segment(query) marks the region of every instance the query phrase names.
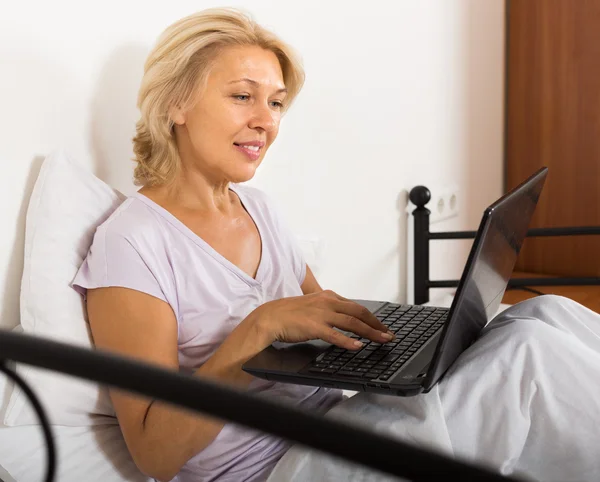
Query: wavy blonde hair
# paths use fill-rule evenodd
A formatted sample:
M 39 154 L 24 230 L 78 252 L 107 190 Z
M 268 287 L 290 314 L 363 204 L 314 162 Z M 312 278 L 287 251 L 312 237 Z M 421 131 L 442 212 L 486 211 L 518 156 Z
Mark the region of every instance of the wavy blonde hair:
M 273 52 L 278 59 L 282 69 L 284 83 L 288 92 L 283 105 L 283 111 L 287 110 L 303 86 L 304 80 L 304 71 L 299 59 L 291 48 L 274 34 L 257 24 L 247 13 L 231 8 L 216 8 L 204 10 L 186 17 L 169 26 L 162 34 L 145 62 L 143 76 L 138 96 L 138 105 L 141 115 L 136 125 L 136 134 L 133 139 L 134 160 L 137 164 L 134 171 L 134 181 L 136 185 L 152 186 L 171 182 L 176 175 L 180 162 L 170 113 L 173 107 L 188 109 L 196 102 L 198 93 L 209 72 L 212 61 L 223 47 L 241 45 L 258 46 Z

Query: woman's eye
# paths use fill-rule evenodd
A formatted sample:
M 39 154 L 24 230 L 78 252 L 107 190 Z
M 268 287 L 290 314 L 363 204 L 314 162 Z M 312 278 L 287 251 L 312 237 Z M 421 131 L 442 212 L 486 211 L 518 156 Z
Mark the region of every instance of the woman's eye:
M 274 107 L 279 109 L 282 108 L 283 105 L 282 102 L 278 101 L 272 101 L 271 103 L 273 106 Z
M 237 100 L 244 101 L 249 99 L 249 95 L 241 94 L 243 95 L 236 95 L 233 97 Z

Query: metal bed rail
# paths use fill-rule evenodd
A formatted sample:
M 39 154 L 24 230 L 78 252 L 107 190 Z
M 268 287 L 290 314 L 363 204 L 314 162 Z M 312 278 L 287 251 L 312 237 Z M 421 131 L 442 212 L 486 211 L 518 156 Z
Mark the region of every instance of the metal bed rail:
M 475 239 L 476 231 L 466 231 L 430 232 L 430 212 L 426 206 L 432 197 L 428 188 L 424 186 L 416 186 L 410 190 L 409 199 L 416 207 L 412 213 L 414 221 L 414 304 L 422 304 L 429 301 L 429 289 L 434 288 L 449 288 L 458 286 L 460 280 L 430 280 L 429 275 L 429 244 L 431 240 L 468 239 Z M 569 285 L 590 286 L 600 285 L 600 277 L 554 277 L 550 278 L 511 278 L 507 287 L 548 286 L 565 286 Z M 578 236 L 583 235 L 600 235 L 600 226 L 537 228 L 528 230 L 527 237 Z

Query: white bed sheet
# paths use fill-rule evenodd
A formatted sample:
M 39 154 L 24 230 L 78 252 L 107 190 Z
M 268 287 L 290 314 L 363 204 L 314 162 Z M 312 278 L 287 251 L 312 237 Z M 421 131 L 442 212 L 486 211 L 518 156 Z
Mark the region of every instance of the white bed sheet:
M 80 427 L 52 426 L 55 438 L 58 465 L 55 480 L 63 482 L 150 482 L 154 480 L 143 475 L 136 467 L 129 454 L 118 425 L 101 425 L 103 426 Z M 5 482 L 38 482 L 44 480 L 46 461 L 46 449 L 40 426 L 0 427 L 0 478 Z

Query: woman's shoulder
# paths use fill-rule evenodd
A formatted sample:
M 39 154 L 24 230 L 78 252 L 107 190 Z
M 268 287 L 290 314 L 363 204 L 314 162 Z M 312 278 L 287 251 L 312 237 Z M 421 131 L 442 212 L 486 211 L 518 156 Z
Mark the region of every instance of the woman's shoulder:
M 160 219 L 137 195 L 133 195 L 126 198 L 117 208 L 97 229 L 96 234 L 101 233 L 104 237 L 121 238 L 131 241 L 160 232 L 162 228 Z

